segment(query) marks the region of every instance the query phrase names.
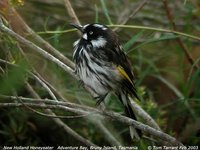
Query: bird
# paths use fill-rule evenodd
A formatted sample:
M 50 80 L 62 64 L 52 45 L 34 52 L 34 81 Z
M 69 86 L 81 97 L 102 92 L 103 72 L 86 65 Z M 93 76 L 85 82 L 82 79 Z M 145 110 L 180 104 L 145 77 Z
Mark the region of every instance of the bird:
M 106 97 L 109 93 L 115 93 L 118 98 L 121 102 L 124 107 L 125 112 L 126 116 L 136 120 L 136 117 L 134 113 L 130 103 L 133 97 L 139 100 L 134 82 L 135 78 L 131 64 L 128 57 L 125 53 L 119 39 L 118 35 L 107 26 L 99 23 L 94 23 L 82 25 L 71 23 L 70 25 L 77 29 L 81 32 L 81 37 L 73 43 L 73 60 L 75 64 L 75 74 L 79 77 L 81 82 L 85 85 L 96 101 L 96 105 L 100 105 L 104 101 Z M 139 129 L 135 129 L 133 126 L 130 126 L 130 133 L 131 139 L 139 141 L 141 136 L 141 132 Z

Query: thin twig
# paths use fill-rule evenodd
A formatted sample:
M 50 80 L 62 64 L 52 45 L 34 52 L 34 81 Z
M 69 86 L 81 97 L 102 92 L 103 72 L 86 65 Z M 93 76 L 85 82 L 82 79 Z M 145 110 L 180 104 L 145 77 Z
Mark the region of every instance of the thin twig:
M 107 25 L 110 27 L 116 27 L 127 28 L 140 29 L 149 30 L 161 32 L 173 33 L 173 34 L 182 36 L 196 40 L 200 41 L 200 37 L 192 35 L 185 33 L 184 33 L 177 31 L 168 29 L 164 29 L 156 27 L 141 26 L 133 25 Z
M 36 51 L 37 52 L 42 55 L 42 56 L 55 63 L 68 73 L 72 75 L 72 76 L 76 78 L 76 76 L 74 74 L 72 69 L 68 66 L 55 57 L 50 54 L 44 50 L 33 43 L 27 40 L 23 37 L 13 31 L 5 26 L 0 18 L 0 30 L 6 33 L 14 38 L 21 43 L 25 45 L 29 48 Z
M 76 139 L 80 141 L 86 145 L 89 146 L 97 146 L 90 141 L 84 138 L 77 133 L 73 130 L 60 120 L 60 118 L 69 118 L 69 116 L 58 116 L 55 114 L 49 109 L 45 109 L 45 112 L 48 114 L 41 113 L 35 110 L 29 106 L 24 104 L 21 100 L 19 97 L 15 97 L 19 99 L 15 99 L 18 100 L 20 99 L 20 103 L 21 102 L 23 103 L 21 104 L 30 110 L 40 115 L 51 117 L 55 117 L 53 118 L 52 118 L 55 123 L 56 121 L 56 124 L 60 126 L 69 134 Z M 39 98 L 41 97 L 34 91 L 34 90 L 30 85 L 28 82 L 25 82 L 27 86 L 29 91 L 31 91 L 31 93 L 34 97 Z M 10 62 L 0 59 L 0 63 L 1 62 L 17 67 L 19 67 L 18 65 L 10 63 Z M 28 72 L 32 75 L 44 86 L 43 82 L 32 73 L 28 71 L 26 72 Z M 46 104 L 41 101 L 39 104 L 41 105 L 45 105 Z M 45 86 L 46 89 L 50 92 L 48 88 Z M 54 96 L 52 97 L 56 99 L 56 97 Z M 80 117 L 80 114 L 79 116 L 75 116 L 76 117 Z M 85 114 L 84 116 L 88 116 Z M 81 117 L 83 117 L 83 116 L 82 114 Z M 74 116 L 72 117 L 74 118 Z M 71 116 L 70 118 L 72 118 Z
M 186 33 L 181 32 L 168 29 L 165 29 L 157 27 L 142 26 L 134 25 L 124 25 L 114 24 L 112 25 L 108 25 L 106 26 L 113 27 L 125 28 L 130 29 L 128 28 L 133 29 L 140 29 L 145 30 L 156 31 L 161 32 L 172 33 L 176 35 L 183 36 L 181 37 L 189 38 L 195 40 L 200 41 L 200 37 Z M 77 31 L 77 29 L 67 29 L 69 30 L 57 31 L 50 31 L 36 32 L 39 34 L 47 34 L 66 33 Z
M 39 74 L 35 71 L 35 69 L 33 68 L 31 69 L 34 69 L 34 71 L 38 74 L 36 75 L 33 73 L 27 70 L 24 70 L 33 77 L 34 77 L 36 81 L 37 81 L 42 85 L 45 90 L 46 88 L 46 90 L 53 99 L 57 100 L 56 96 L 54 94 L 48 86 L 43 80 L 45 80 L 40 76 L 38 77 Z M 14 67 L 21 67 L 16 64 L 14 64 L 8 61 L 1 59 L 0 58 L 0 62 L 5 63 Z
M 56 100 L 57 98 L 56 97 L 49 87 L 48 87 L 46 83 L 41 80 L 37 75 L 33 74 L 32 74 L 35 79 L 42 85 L 42 87 L 46 89 L 46 90 L 52 98 Z
M 93 108 L 97 113 L 101 115 L 106 116 L 111 119 L 113 119 L 128 125 L 133 125 L 134 127 L 139 129 L 156 137 L 159 139 L 163 140 L 174 146 L 182 145 L 181 143 L 174 138 L 163 132 L 155 129 L 147 125 L 141 123 L 137 121 L 131 119 L 127 117 L 120 115 L 120 114 L 109 111 L 101 111 Z M 87 109 L 86 107 L 85 109 L 85 110 L 81 110 L 81 109 L 66 107 L 64 106 L 59 104 L 60 102 L 53 101 L 53 103 L 57 103 L 56 105 L 54 104 L 48 104 L 44 105 L 31 103 L 23 103 L 31 107 L 41 108 L 46 109 L 46 108 L 51 109 L 60 109 L 64 111 L 71 112 L 79 114 L 87 114 L 90 112 L 86 111 Z M 2 103 L 1 102 L 0 107 L 22 107 L 25 105 L 18 103 Z M 65 104 L 67 104 L 66 101 Z
M 183 50 L 185 54 L 186 57 L 192 66 L 193 65 L 195 64 L 195 69 L 197 70 L 199 68 L 198 64 L 193 63 L 195 62 L 192 56 L 189 52 L 188 48 L 184 45 L 180 38 L 177 38 L 176 40 L 179 45 Z M 163 0 L 163 2 L 166 12 L 168 20 L 171 22 L 173 30 L 176 31 L 177 31 L 177 28 L 173 18 L 173 16 L 170 9 L 168 5 L 168 0 Z
M 69 0 L 64 0 L 64 3 L 68 13 L 71 18 L 73 23 L 76 23 L 80 25 L 80 22 L 71 4 Z
M 47 51 L 53 55 L 61 61 L 72 68 L 74 68 L 74 64 L 71 60 L 66 57 L 52 46 L 46 41 L 33 31 L 26 23 L 23 19 L 18 13 L 11 5 L 8 1 L 9 0 L 1 0 L 0 7 L 1 10 L 5 10 L 6 12 L 7 13 L 2 13 L 5 11 L 0 11 L 0 12 L 8 21 L 10 26 L 12 27 L 13 31 L 14 31 L 24 37 L 30 38 L 33 41 L 39 45 Z
M 109 15 L 109 13 L 104 0 L 100 0 L 102 7 L 103 10 L 106 18 L 107 18 L 109 24 L 112 25 L 113 24 L 111 19 Z
M 134 17 L 147 3 L 149 0 L 143 0 L 135 10 L 134 8 L 134 10 L 128 17 L 124 17 L 126 18 L 119 24 L 123 25 L 127 23 L 129 19 Z M 114 31 L 118 30 L 118 27 L 117 27 L 113 29 Z
M 163 77 L 158 75 L 156 75 L 152 76 L 158 79 L 163 83 L 171 90 L 175 93 L 173 94 L 177 94 L 176 95 L 180 100 L 184 100 L 185 98 L 183 94 L 172 84 L 164 78 Z M 198 118 L 194 110 L 192 109 L 191 108 L 188 102 L 189 101 L 184 101 L 184 104 L 186 108 L 187 108 L 191 115 L 195 120 Z
M 20 96 L 18 99 L 26 108 L 39 115 L 51 118 L 67 119 L 75 119 L 79 118 L 88 117 L 88 116 L 93 114 L 94 113 L 86 114 L 79 115 L 73 116 L 65 116 L 67 115 L 63 116 L 50 113 L 52 114 L 47 113 L 49 114 L 47 114 L 40 112 L 32 108 L 27 105 L 26 106 L 22 100 L 21 102 Z M 42 103 L 40 101 L 41 106 L 43 103 L 45 105 L 42 101 Z
M 41 81 L 38 82 L 44 82 L 41 84 L 44 84 L 44 87 L 47 87 L 47 91 L 49 91 L 49 94 L 53 97 L 51 98 L 56 99 L 56 95 L 55 97 L 54 92 L 55 94 L 63 99 L 65 98 L 63 97 L 62 97 L 60 93 L 47 81 L 39 74 L 41 73 L 38 73 L 36 69 L 32 66 L 26 54 L 22 48 L 21 48 L 20 44 L 17 44 L 18 47 L 21 53 L 29 65 L 31 69 L 34 73 L 32 74 L 37 77 L 36 80 L 37 80 L 37 78 Z
M 44 115 L 43 116 L 47 115 L 48 117 L 57 116 L 55 117 L 53 117 L 52 120 L 59 126 L 64 129 L 65 132 L 71 135 L 76 139 L 82 142 L 83 143 L 85 143 L 85 145 L 92 146 L 97 146 L 90 141 L 84 138 L 75 131 L 72 129 L 67 125 L 59 118 L 56 118 L 58 117 L 52 110 L 48 109 L 43 110 L 48 114 L 46 114 L 38 113 L 39 112 L 34 110 L 34 109 L 31 111 L 35 112 L 40 115 Z M 27 88 L 33 96 L 34 97 L 40 99 L 40 96 L 39 96 L 28 82 L 26 82 Z M 43 105 L 47 105 L 43 102 L 45 101 L 43 100 L 39 102 L 39 104 Z M 22 100 L 21 97 L 17 97 L 21 99 L 19 100 Z M 85 113 L 84 115 L 86 115 Z M 29 108 L 30 110 L 30 107 Z
M 89 146 L 97 146 L 90 141 L 84 138 L 75 131 L 68 126 L 59 118 L 52 118 L 52 119 L 56 124 L 62 128 L 63 128 L 64 131 L 69 134 L 76 139 L 80 141 L 86 145 Z M 35 91 L 30 84 L 26 82 L 26 85 L 28 86 L 26 86 L 28 90 L 33 96 L 34 97 L 40 99 L 40 97 Z M 45 112 L 48 114 L 52 116 L 56 116 L 56 115 L 53 111 L 49 109 L 45 109 Z M 45 105 L 44 100 L 43 100 L 38 103 L 41 105 Z M 21 97 L 20 98 L 22 101 Z
M 77 23 L 75 24 L 81 25 L 81 24 L 72 6 L 69 0 L 64 0 L 64 3 L 68 13 L 72 21 L 72 23 Z M 82 32 L 78 31 L 78 34 L 81 35 L 81 33 Z

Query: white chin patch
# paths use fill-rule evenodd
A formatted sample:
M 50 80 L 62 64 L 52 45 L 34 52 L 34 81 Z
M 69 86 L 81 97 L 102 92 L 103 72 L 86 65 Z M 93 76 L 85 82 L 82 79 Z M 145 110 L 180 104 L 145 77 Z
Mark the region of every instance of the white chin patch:
M 102 37 L 100 37 L 96 40 L 92 40 L 91 42 L 93 46 L 94 47 L 99 48 L 100 47 L 104 47 L 106 44 L 106 40 Z
M 82 37 L 83 37 L 83 39 L 87 40 L 87 38 L 88 38 L 86 33 L 84 33 Z

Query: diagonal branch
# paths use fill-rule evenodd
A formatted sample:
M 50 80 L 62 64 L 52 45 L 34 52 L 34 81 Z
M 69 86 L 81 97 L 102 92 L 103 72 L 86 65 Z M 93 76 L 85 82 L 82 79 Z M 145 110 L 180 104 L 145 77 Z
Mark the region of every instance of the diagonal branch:
M 64 0 L 64 3 L 67 11 L 72 21 L 72 23 L 77 23 L 75 24 L 81 25 L 79 20 L 71 4 L 69 0 Z M 78 31 L 78 34 L 81 35 L 81 33 L 82 32 Z
M 71 4 L 69 0 L 64 0 L 64 3 L 67 11 L 73 23 L 80 24 L 80 22 Z
M 34 112 L 41 115 L 49 117 L 53 117 L 52 119 L 56 124 L 62 128 L 63 128 L 64 131 L 69 134 L 76 139 L 88 146 L 97 146 L 90 141 L 84 138 L 68 126 L 59 118 L 73 118 L 70 116 L 63 116 L 61 117 L 56 115 L 52 110 L 48 109 L 43 110 L 48 114 L 44 114 L 37 111 L 31 107 L 28 107 L 30 106 L 24 104 L 22 100 L 18 97 L 16 97 L 15 102 L 17 102 L 17 100 L 25 107 Z M 31 93 L 33 97 L 40 99 L 40 96 L 39 96 L 28 82 L 25 82 L 26 87 L 29 92 Z M 38 82 L 42 84 L 42 86 L 51 94 L 49 95 L 53 94 L 50 89 L 46 86 L 46 84 L 41 81 L 37 76 L 32 73 L 27 71 L 30 74 L 35 77 L 35 78 Z M 0 59 L 0 62 L 2 62 L 10 65 L 16 67 L 21 67 L 17 65 L 4 60 Z M 42 101 L 41 101 L 37 103 L 40 105 L 47 105 Z M 56 100 L 57 100 L 55 96 L 51 96 Z M 81 116 L 75 116 L 76 118 Z
M 47 51 L 53 55 L 64 63 L 73 68 L 74 67 L 74 63 L 69 59 L 66 57 L 52 46 L 37 34 L 29 27 L 23 19 L 18 13 L 10 4 L 8 1 L 9 0 L 1 0 L 0 3 L 0 10 L 4 10 L 2 11 L 0 11 L 0 15 L 1 14 L 8 20 L 9 24 L 13 30 L 14 31 L 20 35 L 24 37 L 26 37 L 30 39 L 39 45 Z
M 89 146 L 97 146 L 90 141 L 84 138 L 75 131 L 72 129 L 67 125 L 59 118 L 52 118 L 52 119 L 56 124 L 62 128 L 63 128 L 64 131 L 69 134 L 76 139 L 80 141 L 86 145 Z M 26 87 L 29 92 L 33 95 L 33 97 L 40 99 L 40 96 L 39 96 L 28 82 L 26 82 Z M 53 111 L 49 109 L 45 109 L 45 111 L 48 115 L 53 116 L 59 117 L 53 112 Z M 43 101 L 40 101 L 39 104 L 42 105 L 47 105 L 44 103 L 44 99 Z M 23 104 L 24 106 L 24 103 Z
M 14 38 L 21 43 L 25 45 L 29 48 L 37 52 L 42 55 L 42 56 L 55 63 L 59 66 L 65 71 L 70 74 L 74 77 L 76 78 L 74 74 L 72 69 L 68 66 L 55 57 L 44 50 L 28 40 L 21 36 L 16 33 L 10 29 L 6 27 L 3 23 L 1 19 L 0 20 L 0 30 L 6 33 Z
M 192 66 L 193 64 L 196 70 L 197 69 L 199 68 L 198 64 L 195 63 L 194 59 L 190 53 L 189 50 L 184 44 L 181 40 L 182 39 L 178 38 L 176 40 L 179 45 L 183 50 L 185 54 L 186 57 Z M 177 31 L 177 28 L 173 18 L 173 16 L 170 9 L 168 5 L 168 0 L 163 0 L 163 2 L 166 12 L 168 20 L 171 22 L 173 30 L 176 31 Z
M 150 0 L 143 0 L 135 10 L 127 17 L 125 17 L 125 19 L 119 24 L 123 25 L 127 23 L 129 19 L 136 15 L 148 2 Z M 118 30 L 119 27 L 117 27 L 113 29 L 114 31 Z
M 146 123 L 148 125 L 156 129 L 161 131 L 160 127 L 159 126 L 155 121 L 156 120 L 152 119 L 152 117 L 143 110 L 136 102 L 132 101 L 131 100 L 131 105 L 134 111 L 134 113 L 138 116 L 142 117 Z

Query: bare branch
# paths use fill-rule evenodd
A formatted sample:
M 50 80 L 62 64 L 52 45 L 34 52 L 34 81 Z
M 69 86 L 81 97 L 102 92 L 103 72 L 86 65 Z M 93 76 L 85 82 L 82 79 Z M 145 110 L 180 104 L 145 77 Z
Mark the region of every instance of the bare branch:
M 123 25 L 127 23 L 129 19 L 136 15 L 145 5 L 145 3 L 146 5 L 149 0 L 143 0 L 137 8 L 127 17 L 125 17 L 125 19 L 119 24 Z M 114 31 L 118 30 L 118 27 L 117 27 L 113 29 Z
M 80 22 L 71 4 L 69 0 L 64 0 L 65 6 L 68 12 L 68 13 L 71 18 L 73 23 L 81 24 L 80 23 Z
M 105 137 L 111 144 L 112 145 L 119 145 L 117 146 L 121 145 L 118 141 L 103 124 L 101 121 L 95 121 L 97 120 L 91 117 L 87 117 L 87 118 L 90 122 L 94 123 L 97 128 L 102 132 Z M 6 63 L 12 66 L 18 67 L 20 67 L 15 64 L 10 63 L 10 62 L 0 59 L 0 62 Z M 40 98 L 39 95 L 35 94 L 35 93 L 32 88 L 29 86 L 28 85 L 29 89 L 31 88 L 31 92 L 32 92 L 34 97 L 39 98 Z M 51 116 L 55 116 L 55 114 L 52 114 L 51 110 L 48 111 L 46 110 L 48 114 L 49 112 Z M 36 76 L 33 73 L 29 72 L 27 73 L 31 74 L 34 78 Z M 36 111 L 30 108 L 28 108 L 35 112 L 41 115 L 41 113 L 40 112 L 36 112 Z M 37 78 L 35 79 L 40 81 L 38 82 L 42 82 L 42 81 Z M 65 99 L 63 99 L 63 101 L 68 101 Z M 86 116 L 85 114 L 82 115 Z M 44 103 L 41 101 L 40 101 L 40 102 Z M 41 83 L 43 84 L 45 83 Z M 57 100 L 56 98 L 55 100 Z M 63 116 L 62 118 L 64 118 Z M 44 117 L 44 114 L 43 115 Z
M 195 68 L 197 70 L 199 68 L 198 64 L 196 64 L 191 54 L 190 54 L 188 49 L 181 40 L 180 38 L 177 38 L 177 42 L 181 48 L 182 48 L 184 52 L 186 57 L 192 66 L 193 64 Z M 172 25 L 173 30 L 176 31 L 177 31 L 177 28 L 175 23 L 173 19 L 173 16 L 170 9 L 168 5 L 168 0 L 163 0 L 163 2 L 166 12 L 168 19 Z
M 72 23 L 77 23 L 75 24 L 81 25 L 79 20 L 71 4 L 69 0 L 64 0 L 65 6 L 72 21 Z M 78 31 L 78 34 L 81 35 L 81 33 L 82 32 Z
M 156 124 L 155 120 L 153 120 L 151 116 L 144 111 L 136 102 L 132 101 L 131 100 L 131 105 L 133 109 L 135 114 L 143 118 L 146 124 L 158 130 L 161 130 L 157 123 Z
M 0 11 L 0 15 L 1 14 L 8 20 L 9 24 L 16 33 L 24 37 L 30 38 L 33 41 L 39 45 L 47 51 L 53 55 L 61 61 L 72 68 L 74 68 L 74 64 L 71 60 L 66 57 L 52 46 L 37 34 L 29 27 L 23 19 L 18 13 L 10 4 L 8 1 L 9 0 L 1 0 L 0 3 L 0 9 L 6 11 L 6 13 L 2 13 L 5 11 Z
M 52 118 L 53 121 L 59 126 L 64 129 L 65 132 L 69 134 L 76 139 L 80 141 L 86 145 L 91 146 L 97 146 L 90 141 L 84 138 L 68 126 L 59 118 Z M 27 88 L 33 96 L 33 97 L 37 97 L 36 98 L 40 99 L 40 96 L 39 96 L 28 82 L 26 82 Z M 49 109 L 45 109 L 45 112 L 51 116 L 54 116 L 58 117 L 53 111 Z M 43 100 L 38 103 L 41 105 L 46 105 L 44 102 L 43 104 L 44 100 Z M 20 100 L 22 100 L 21 97 Z M 24 103 L 23 104 L 24 106 Z
M 125 124 L 134 126 L 134 127 L 139 129 L 154 136 L 159 139 L 163 140 L 167 142 L 171 145 L 175 146 L 182 145 L 181 143 L 174 138 L 167 134 L 153 128 L 147 125 L 141 123 L 137 121 L 131 119 L 127 117 L 120 115 L 120 114 L 109 111 L 101 111 L 97 109 L 92 108 L 66 102 L 61 102 L 50 100 L 43 100 L 44 103 L 47 102 L 49 103 L 45 105 L 30 103 L 36 100 L 34 100 L 33 98 L 32 101 L 29 97 L 28 101 L 30 102 L 23 103 L 31 107 L 42 108 L 47 109 L 45 108 L 54 109 L 60 109 L 64 111 L 71 112 L 78 114 L 90 114 L 91 110 L 93 110 L 92 113 L 93 111 L 92 115 L 98 116 L 98 114 L 105 116 L 111 119 L 113 119 Z M 0 107 L 22 107 L 25 105 L 18 103 L 2 103 L 1 102 Z M 26 100 L 26 98 L 19 97 L 21 98 L 19 99 Z M 17 97 L 13 97 L 13 96 L 9 98 L 15 99 Z M 84 110 L 82 109 L 80 109 L 80 107 L 84 108 Z M 73 104 L 73 107 L 69 107 L 72 106 Z M 37 100 L 37 101 L 41 101 L 39 100 Z
M 34 50 L 40 54 L 44 57 L 51 61 L 55 63 L 68 73 L 72 75 L 72 76 L 76 78 L 74 74 L 72 69 L 68 66 L 62 62 L 58 59 L 53 56 L 44 50 L 33 43 L 27 40 L 23 37 L 19 35 L 10 29 L 6 27 L 3 23 L 1 19 L 0 20 L 0 30 L 6 33 L 14 38 L 21 43 L 25 45 L 31 49 Z
M 51 97 L 56 100 L 57 99 L 53 92 L 51 90 L 46 84 L 46 83 L 42 81 L 39 77 L 34 74 L 32 74 L 37 81 L 43 86 L 41 87 L 44 87 Z

